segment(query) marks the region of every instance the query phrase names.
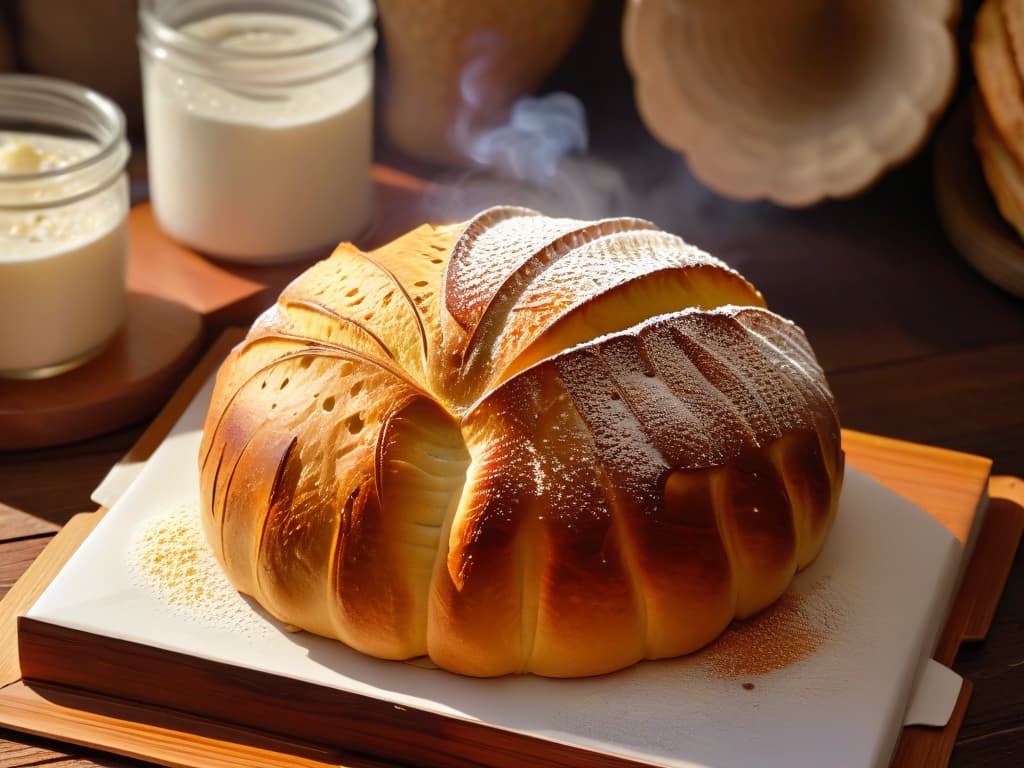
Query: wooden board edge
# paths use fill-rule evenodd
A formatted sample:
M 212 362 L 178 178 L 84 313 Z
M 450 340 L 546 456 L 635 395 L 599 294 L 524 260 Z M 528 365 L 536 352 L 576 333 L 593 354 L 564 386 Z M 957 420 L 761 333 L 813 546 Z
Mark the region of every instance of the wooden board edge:
M 1024 479 L 1012 476 L 998 475 L 991 478 L 989 486 L 989 497 L 1006 499 L 1011 501 L 1024 508 Z
M 852 445 L 855 449 L 868 448 L 879 448 L 886 452 L 896 451 L 906 451 L 927 457 L 933 461 L 952 464 L 961 464 L 965 462 L 974 467 L 990 467 L 993 461 L 989 458 L 979 455 L 938 446 L 915 442 L 899 438 L 864 432 L 848 428 L 842 428 L 843 447 Z
M 1005 586 L 1024 528 L 1024 508 L 1012 501 L 1005 499 L 990 499 L 984 525 L 979 533 L 973 554 L 965 572 L 934 655 L 935 660 L 951 667 L 964 640 L 983 639 L 987 632 Z
M 443 754 L 443 763 L 454 768 L 519 768 L 526 765 L 548 768 L 651 768 L 648 763 L 486 724 L 479 721 L 448 716 L 310 682 L 64 627 L 24 616 L 19 621 L 22 669 L 26 684 L 35 689 L 41 681 L 48 690 L 87 690 L 105 698 L 144 703 L 143 709 L 151 713 L 187 711 L 204 720 L 225 723 L 248 731 L 271 733 L 296 743 L 317 744 L 397 765 L 433 768 Z M 131 674 L 110 673 L 119 669 L 131 669 Z M 164 726 L 160 718 L 151 725 Z
M 979 535 L 969 569 L 965 575 L 960 594 L 967 603 L 960 642 L 982 640 L 987 636 L 1014 563 L 1024 530 L 1024 499 L 1019 500 L 995 494 L 1000 493 L 999 488 L 993 488 L 989 502 L 986 522 Z
M 1003 593 L 1024 529 L 1024 482 L 1017 478 L 998 476 L 990 479 L 988 507 L 973 550 L 934 656 L 937 661 L 952 667 L 962 642 L 980 640 L 986 636 Z M 944 766 L 948 764 L 966 713 L 973 687 L 972 683 L 965 679 L 953 713 L 945 727 L 908 726 L 903 729 L 890 768 L 918 768 L 922 766 Z
M 17 636 L 17 618 L 30 607 L 96 525 L 101 517 L 103 512 L 75 514 L 50 541 L 43 550 L 0 602 L 0 688 L 21 678 Z
M 947 528 L 969 551 L 978 515 L 967 517 L 962 514 L 964 508 L 975 509 L 986 492 L 992 464 L 989 458 L 944 448 L 843 429 L 843 445 L 848 464 L 873 477 L 891 490 L 924 509 Z
M 945 728 L 935 728 L 924 726 L 907 726 L 903 728 L 890 764 L 890 768 L 939 768 L 948 764 L 967 710 L 973 690 L 973 684 L 965 678 L 949 722 Z
M 150 711 L 143 705 L 58 686 L 35 685 L 31 687 L 20 680 L 0 690 L 0 702 L 4 726 L 42 738 L 54 739 L 92 749 L 100 749 L 130 758 L 157 762 L 172 768 L 221 768 L 225 766 L 255 766 L 275 768 L 388 768 L 383 764 L 345 755 L 336 750 L 298 742 L 202 719 L 187 713 L 166 710 Z M 166 725 L 160 728 L 150 724 L 158 718 Z

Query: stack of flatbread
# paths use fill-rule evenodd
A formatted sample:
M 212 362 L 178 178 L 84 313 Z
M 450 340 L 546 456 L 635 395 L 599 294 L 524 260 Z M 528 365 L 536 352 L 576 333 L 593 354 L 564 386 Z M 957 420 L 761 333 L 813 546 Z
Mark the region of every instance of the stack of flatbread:
M 976 18 L 972 46 L 972 55 L 978 87 L 973 99 L 975 141 L 987 183 L 1002 215 L 1024 239 L 1024 0 L 986 0 Z

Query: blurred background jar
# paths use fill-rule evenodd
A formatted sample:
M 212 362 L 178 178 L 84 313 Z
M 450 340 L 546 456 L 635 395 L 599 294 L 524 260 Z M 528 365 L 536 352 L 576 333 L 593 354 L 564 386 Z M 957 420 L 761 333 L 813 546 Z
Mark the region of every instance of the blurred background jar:
M 354 239 L 367 227 L 371 208 L 372 115 L 374 27 L 375 8 L 369 0 L 275 0 L 253 5 L 223 0 L 142 0 L 138 7 L 150 192 L 155 215 L 162 229 L 173 238 L 210 256 L 250 263 L 279 262 L 326 254 L 340 241 Z
M 71 81 L 90 88 L 113 100 L 125 114 L 129 139 L 134 142 L 142 138 L 142 101 L 136 37 L 136 0 L 18 0 L 7 5 L 5 18 L 0 18 L 0 23 L 16 31 L 15 39 L 11 41 L 11 69 L 17 63 L 20 71 Z M 0 39 L 0 67 L 3 67 L 3 43 Z M 0 13 L 4 9 L 0 0 Z
M 98 354 L 119 328 L 125 313 L 128 236 L 126 223 L 129 205 L 126 165 L 129 154 L 123 114 L 112 101 L 89 89 L 65 81 L 30 75 L 0 75 L 0 377 L 38 378 L 66 371 Z

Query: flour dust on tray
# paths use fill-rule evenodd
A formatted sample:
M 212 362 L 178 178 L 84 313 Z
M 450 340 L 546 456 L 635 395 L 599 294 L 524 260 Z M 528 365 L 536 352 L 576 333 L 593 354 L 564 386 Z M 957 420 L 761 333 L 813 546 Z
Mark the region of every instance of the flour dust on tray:
M 176 615 L 197 623 L 222 627 L 250 638 L 261 637 L 272 628 L 230 583 L 212 554 L 203 536 L 198 510 L 192 506 L 180 505 L 145 521 L 132 542 L 129 561 L 132 573 L 137 582 L 156 593 Z
M 784 594 L 778 601 L 750 619 L 735 622 L 714 642 L 694 657 L 712 677 L 727 680 L 762 676 L 795 665 L 813 654 L 835 635 L 847 611 L 833 590 L 829 589 L 828 577 L 820 580 L 807 591 L 792 590 Z

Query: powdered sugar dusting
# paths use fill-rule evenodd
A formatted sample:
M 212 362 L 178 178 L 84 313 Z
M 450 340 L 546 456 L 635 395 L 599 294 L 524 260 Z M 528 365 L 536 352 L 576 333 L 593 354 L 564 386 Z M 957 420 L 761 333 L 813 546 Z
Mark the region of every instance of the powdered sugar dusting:
M 601 462 L 609 472 L 616 486 L 642 504 L 657 506 L 660 498 L 660 485 L 658 479 L 671 467 L 631 410 L 628 401 L 612 395 L 616 388 L 614 379 L 594 349 L 579 349 L 576 355 L 557 358 L 555 366 L 562 382 L 592 434 Z
M 614 233 L 583 243 L 538 275 L 520 296 L 496 345 L 495 357 L 506 357 L 523 349 L 555 320 L 577 307 L 614 287 L 663 269 L 682 269 L 713 265 L 728 270 L 722 262 L 687 244 L 676 236 L 658 231 L 626 231 Z
M 614 393 L 625 400 L 648 436 L 673 467 L 686 467 L 693 455 L 708 457 L 714 450 L 706 419 L 707 409 L 694 408 L 691 399 L 679 397 L 665 377 L 655 375 L 657 357 L 651 355 L 646 342 L 651 334 L 647 334 L 638 345 L 634 339 L 620 336 L 610 339 L 598 347 L 600 356 L 614 382 Z
M 805 338 L 792 324 L 764 309 L 724 307 L 708 311 L 692 309 L 652 318 L 624 332 L 610 334 L 572 348 L 548 360 L 595 435 L 603 460 L 649 477 L 669 467 L 691 469 L 722 465 L 747 448 L 763 448 L 792 429 L 821 427 L 835 414 L 820 367 L 793 364 L 809 351 Z M 497 389 L 497 393 L 534 369 L 529 369 Z M 775 330 L 772 341 L 764 338 L 770 328 Z
M 752 428 L 730 399 L 707 379 L 703 371 L 681 349 L 676 331 L 669 322 L 645 325 L 638 333 L 644 356 L 658 373 L 658 377 L 695 416 L 694 422 L 687 424 L 674 423 L 671 428 L 677 433 L 675 439 L 690 447 L 689 458 L 684 461 L 681 456 L 677 467 L 684 468 L 721 465 L 755 439 Z
M 544 217 L 526 209 L 500 208 L 486 211 L 471 222 L 453 250 L 445 278 L 445 300 L 449 310 L 466 329 L 475 326 L 491 298 L 505 279 L 548 243 L 584 224 L 576 219 L 555 219 Z
M 753 339 L 766 348 L 766 353 L 776 360 L 779 370 L 785 374 L 788 382 L 800 390 L 807 402 L 824 402 L 831 404 L 832 400 L 823 371 L 800 328 L 790 321 L 779 318 L 773 320 L 771 314 L 752 312 L 745 312 L 737 314 L 737 320 L 750 330 Z
M 182 505 L 146 521 L 137 534 L 129 550 L 129 566 L 136 583 L 154 592 L 172 612 L 191 622 L 229 629 L 244 637 L 255 638 L 269 634 L 272 626 L 263 620 L 230 583 L 205 541 L 197 508 Z
M 788 380 L 798 372 L 781 370 L 786 358 L 773 353 L 771 348 L 757 343 L 754 335 L 735 318 L 720 314 L 702 315 L 695 314 L 679 321 L 674 326 L 687 353 L 701 369 L 706 379 L 726 396 L 743 419 L 753 427 L 759 445 L 764 445 L 792 429 L 807 425 L 801 414 L 806 412 L 806 404 L 799 392 Z

